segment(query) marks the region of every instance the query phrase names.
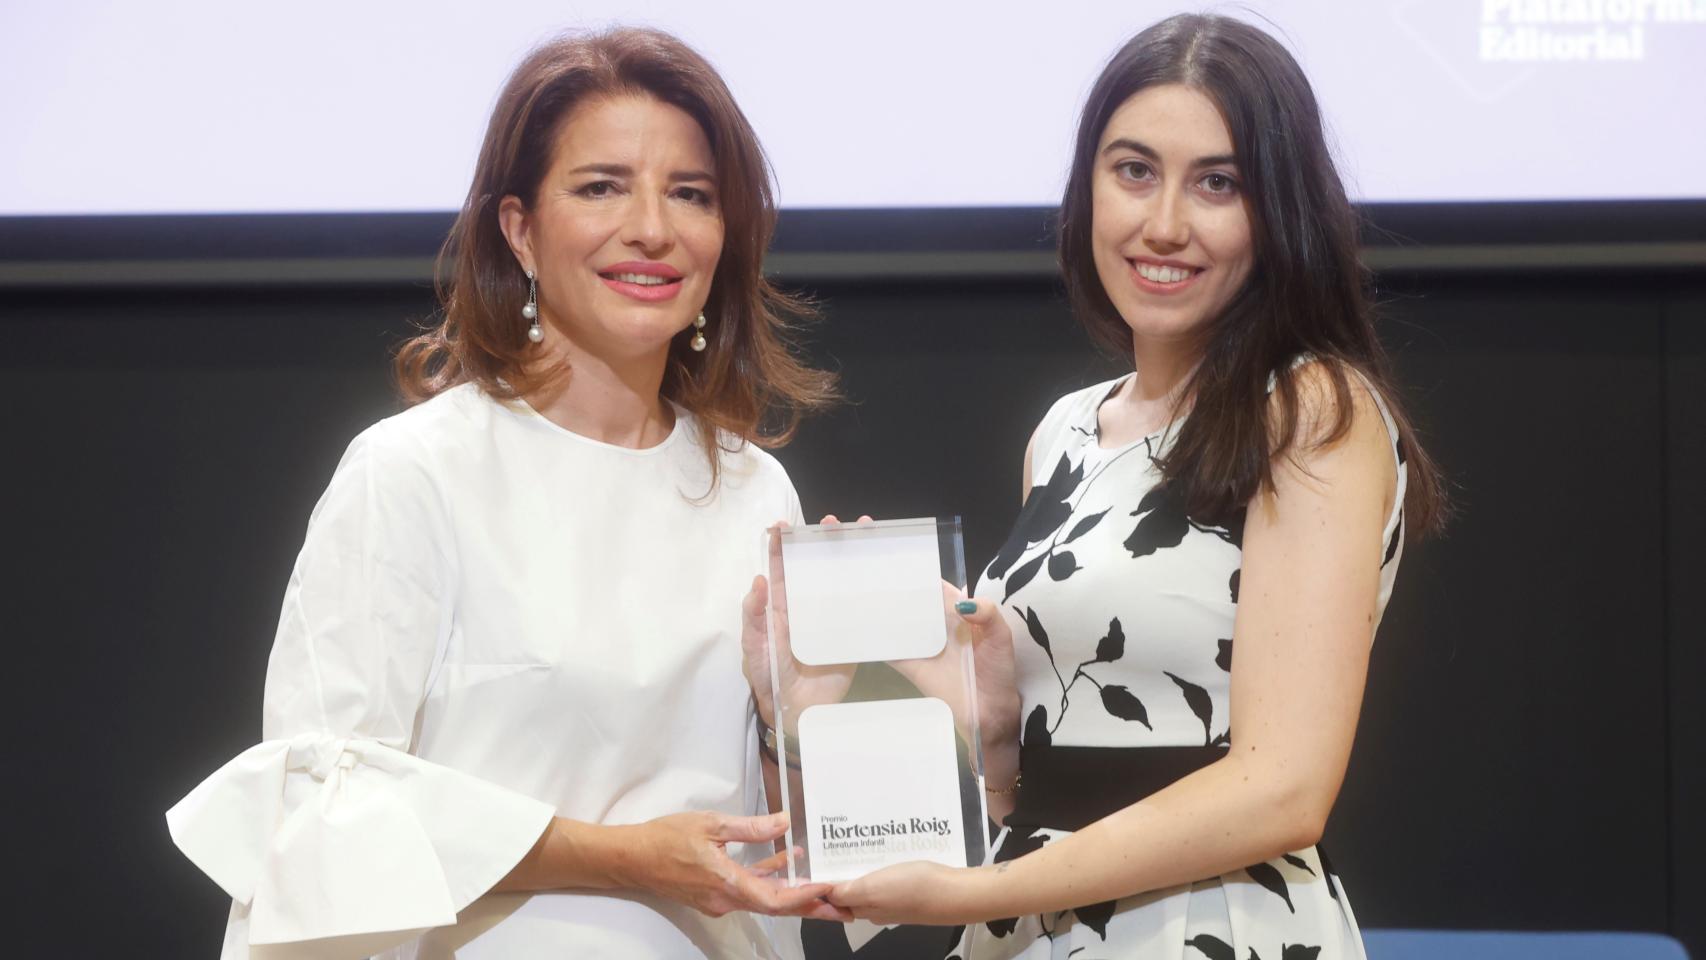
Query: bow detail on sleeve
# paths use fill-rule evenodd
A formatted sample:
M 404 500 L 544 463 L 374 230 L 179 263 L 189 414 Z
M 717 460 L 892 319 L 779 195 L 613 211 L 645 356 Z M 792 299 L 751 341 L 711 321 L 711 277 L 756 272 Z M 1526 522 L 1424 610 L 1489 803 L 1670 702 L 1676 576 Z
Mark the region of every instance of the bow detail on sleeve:
M 254 945 L 433 927 L 455 922 L 456 914 L 503 877 L 537 840 L 555 813 L 550 806 L 462 772 L 426 761 L 374 740 L 307 731 L 288 740 L 267 740 L 239 754 L 166 813 L 170 835 L 185 855 L 249 911 L 249 943 Z

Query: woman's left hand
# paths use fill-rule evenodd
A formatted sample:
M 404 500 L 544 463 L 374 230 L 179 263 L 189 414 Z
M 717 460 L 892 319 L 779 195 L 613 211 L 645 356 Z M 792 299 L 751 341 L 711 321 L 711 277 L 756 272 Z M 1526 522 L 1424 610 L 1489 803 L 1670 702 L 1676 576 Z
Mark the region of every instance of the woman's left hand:
M 968 600 L 963 591 L 943 582 L 943 596 L 951 629 L 957 631 L 956 640 L 965 639 L 973 654 L 978 717 L 968 716 L 965 707 L 964 667 L 960 653 L 964 648 L 957 642 L 945 645 L 942 652 L 934 657 L 894 661 L 891 666 L 925 695 L 941 699 L 952 708 L 961 733 L 969 743 L 971 726 L 974 722 L 981 732 L 986 753 L 1010 744 L 1016 746 L 1019 739 L 1021 701 L 1018 693 L 1011 628 L 991 600 Z M 960 603 L 972 604 L 973 610 L 961 614 Z
M 881 924 L 959 925 L 992 919 L 996 914 L 981 902 L 986 868 L 953 868 L 925 861 L 913 861 L 881 869 L 858 879 L 837 884 L 826 898 L 830 903 L 847 911 L 855 918 Z

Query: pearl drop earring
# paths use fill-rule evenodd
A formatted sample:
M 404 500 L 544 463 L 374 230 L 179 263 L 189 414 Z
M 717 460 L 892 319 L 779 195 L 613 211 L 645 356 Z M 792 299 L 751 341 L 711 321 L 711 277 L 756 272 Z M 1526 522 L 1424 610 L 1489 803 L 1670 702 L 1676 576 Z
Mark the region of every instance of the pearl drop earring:
M 529 283 L 529 291 L 528 300 L 521 310 L 522 317 L 531 323 L 527 331 L 527 337 L 533 344 L 541 343 L 544 337 L 543 331 L 538 321 L 537 291 L 534 272 L 530 270 L 525 272 Z
M 702 309 L 694 320 L 693 324 L 695 331 L 690 343 L 691 349 L 698 353 L 706 350 L 707 342 L 702 332 L 707 323 L 705 316 Z

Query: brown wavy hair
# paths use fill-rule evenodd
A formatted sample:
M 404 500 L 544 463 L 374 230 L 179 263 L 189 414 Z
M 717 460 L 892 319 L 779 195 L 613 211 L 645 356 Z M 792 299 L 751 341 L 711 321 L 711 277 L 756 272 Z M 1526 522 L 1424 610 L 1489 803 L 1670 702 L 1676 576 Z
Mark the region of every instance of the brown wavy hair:
M 1110 301 L 1094 265 L 1091 234 L 1092 178 L 1098 145 L 1112 114 L 1134 94 L 1151 86 L 1183 83 L 1214 101 L 1229 129 L 1252 224 L 1254 262 L 1249 278 L 1222 312 L 1208 322 L 1202 360 L 1180 393 L 1193 401 L 1171 450 L 1159 462 L 1165 483 L 1175 484 L 1192 516 L 1227 517 L 1273 484 L 1273 461 L 1304 443 L 1328 445 L 1348 433 L 1353 412 L 1348 371 L 1360 372 L 1373 386 L 1395 420 L 1408 473 L 1405 522 L 1411 537 L 1438 531 L 1448 514 L 1444 480 L 1401 407 L 1387 357 L 1375 330 L 1371 278 L 1359 255 L 1360 222 L 1333 164 L 1315 95 L 1300 67 L 1284 47 L 1255 26 L 1215 15 L 1178 15 L 1145 29 L 1114 54 L 1091 89 L 1079 125 L 1060 217 L 1059 253 L 1069 298 L 1091 338 L 1104 349 L 1130 358 L 1133 332 Z M 1307 421 L 1292 360 L 1303 353 L 1321 359 L 1332 390 L 1334 415 L 1320 425 Z M 1272 374 L 1277 405 L 1270 414 L 1268 383 Z
M 605 32 L 563 35 L 532 50 L 509 77 L 491 114 L 467 198 L 439 254 L 434 279 L 441 307 L 433 326 L 399 347 L 394 371 L 403 396 L 414 404 L 470 380 L 494 397 L 513 399 L 570 374 L 566 368 L 536 370 L 521 313 L 529 285 L 500 227 L 498 209 L 505 195 L 515 195 L 530 209 L 552 161 L 557 132 L 575 107 L 590 98 L 641 93 L 682 109 L 702 127 L 714 155 L 725 238 L 706 305 L 708 349 L 695 354 L 685 336 L 672 340 L 660 394 L 696 415 L 706 426 L 700 437 L 716 483 L 724 433 L 740 445 L 780 446 L 790 440 L 804 413 L 826 406 L 837 397 L 833 375 L 807 367 L 794 353 L 793 325 L 813 315 L 809 305 L 772 287 L 760 271 L 777 219 L 770 167 L 754 132 L 721 78 L 702 56 L 671 35 L 651 29 L 621 28 Z

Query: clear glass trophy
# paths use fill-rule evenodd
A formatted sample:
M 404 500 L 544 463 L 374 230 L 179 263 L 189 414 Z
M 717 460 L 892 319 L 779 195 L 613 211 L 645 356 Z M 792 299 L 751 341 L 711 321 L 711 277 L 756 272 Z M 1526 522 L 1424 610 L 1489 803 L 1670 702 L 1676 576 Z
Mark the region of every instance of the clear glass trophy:
M 921 859 L 955 867 L 980 865 L 989 847 L 971 632 L 951 609 L 964 596 L 965 576 L 960 520 L 933 518 L 776 528 L 765 534 L 769 587 L 766 618 L 776 754 L 780 760 L 782 804 L 792 823 L 786 842 L 802 852 L 789 862 L 789 882 L 840 882 L 898 863 Z

